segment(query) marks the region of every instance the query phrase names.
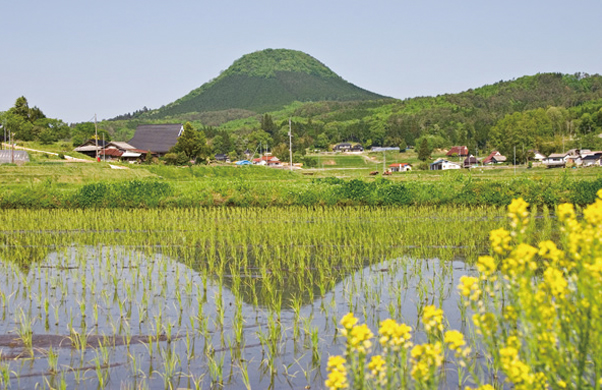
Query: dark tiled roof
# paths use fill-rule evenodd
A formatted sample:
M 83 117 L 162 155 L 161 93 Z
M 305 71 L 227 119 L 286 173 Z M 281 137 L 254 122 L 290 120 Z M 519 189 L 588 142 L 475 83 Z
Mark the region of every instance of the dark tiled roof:
M 137 149 L 146 150 L 156 153 L 167 153 L 171 147 L 175 145 L 182 129 L 182 124 L 161 124 L 159 125 L 142 125 L 138 126 L 133 138 L 128 143 Z

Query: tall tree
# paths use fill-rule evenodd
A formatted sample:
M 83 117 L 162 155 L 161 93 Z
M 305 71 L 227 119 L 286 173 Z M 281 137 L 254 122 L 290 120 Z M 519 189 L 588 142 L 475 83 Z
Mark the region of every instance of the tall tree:
M 427 138 L 425 137 L 424 137 L 421 142 L 418 152 L 418 159 L 424 162 L 428 160 L 430 158 L 431 152 L 428 142 Z
M 210 148 L 207 144 L 205 134 L 201 131 L 196 131 L 188 121 L 184 126 L 183 134 L 179 137 L 176 144 L 172 148 L 170 152 L 177 153 L 182 153 L 190 160 L 199 159 L 206 159 L 210 153 Z

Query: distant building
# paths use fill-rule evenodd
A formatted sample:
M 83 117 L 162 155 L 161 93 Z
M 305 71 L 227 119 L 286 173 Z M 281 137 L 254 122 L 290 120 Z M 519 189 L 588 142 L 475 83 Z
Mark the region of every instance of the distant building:
M 528 150 L 529 156 L 529 160 L 532 160 L 541 162 L 546 159 L 546 156 L 542 154 L 538 151 L 534 149 L 530 149 L 532 150 Z
M 141 150 L 150 151 L 153 155 L 162 156 L 166 154 L 177 142 L 178 138 L 183 132 L 183 128 L 182 124 L 160 124 L 156 125 L 139 125 L 137 128 L 133 138 L 128 143 L 137 149 Z
M 446 154 L 447 157 L 458 156 L 462 157 L 464 156 L 468 156 L 468 148 L 465 146 L 453 146 Z
M 430 164 L 429 169 L 432 170 L 444 170 L 457 169 L 461 169 L 460 165 L 449 161 L 445 159 L 439 159 Z
M 225 154 L 215 154 L 215 160 L 221 162 L 228 162 L 229 160 L 228 156 Z
M 400 172 L 411 171 L 412 169 L 411 165 L 407 163 L 395 163 L 389 165 L 389 169 L 393 172 Z
M 465 159 L 463 164 L 464 168 L 470 168 L 477 165 L 479 163 L 476 157 L 472 155 L 471 155 Z
M 361 144 L 341 143 L 339 144 L 338 144 L 333 147 L 333 151 L 338 152 L 363 152 L 364 150 L 363 146 Z
M 74 151 L 81 153 L 94 158 L 97 156 L 97 152 L 100 152 L 109 142 L 109 141 L 90 139 L 81 145 L 75 148 Z
M 566 165 L 569 155 L 568 153 L 554 153 L 552 154 L 551 154 L 543 161 L 545 165 L 549 168 L 562 167 L 562 168 L 566 167 Z
M 489 156 L 484 159 L 483 159 L 482 163 L 485 165 L 496 164 L 505 163 L 507 160 L 507 158 L 497 151 L 492 151 Z

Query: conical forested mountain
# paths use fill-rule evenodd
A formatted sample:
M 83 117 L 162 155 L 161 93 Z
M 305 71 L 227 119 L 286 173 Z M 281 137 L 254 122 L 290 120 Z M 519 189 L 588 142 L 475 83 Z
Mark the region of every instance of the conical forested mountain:
M 362 89 L 344 80 L 323 64 L 309 55 L 299 51 L 283 49 L 268 49 L 245 55 L 236 61 L 215 79 L 201 86 L 175 102 L 149 113 L 151 118 L 161 118 L 194 112 L 203 112 L 233 109 L 244 109 L 261 113 L 279 109 L 292 102 L 322 101 L 326 100 L 337 101 L 371 100 L 385 98 L 382 96 Z

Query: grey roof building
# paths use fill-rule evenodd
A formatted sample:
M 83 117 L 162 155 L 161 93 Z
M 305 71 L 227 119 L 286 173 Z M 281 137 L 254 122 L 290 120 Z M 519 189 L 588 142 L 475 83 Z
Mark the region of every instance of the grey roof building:
M 149 151 L 158 155 L 165 155 L 176 143 L 178 138 L 183 132 L 183 124 L 159 124 L 157 125 L 139 125 L 137 128 L 133 138 L 128 143 L 137 149 Z

